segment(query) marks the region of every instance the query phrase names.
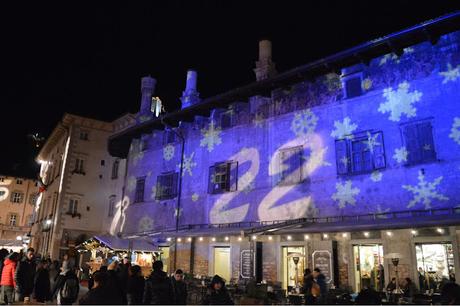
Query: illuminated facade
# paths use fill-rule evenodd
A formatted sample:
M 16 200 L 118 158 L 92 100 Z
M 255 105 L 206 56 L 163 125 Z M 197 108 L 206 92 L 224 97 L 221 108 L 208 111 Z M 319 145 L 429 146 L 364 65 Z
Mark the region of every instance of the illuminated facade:
M 105 122 L 69 114 L 65 114 L 45 143 L 37 157 L 37 161 L 41 164 L 40 175 L 41 187 L 34 216 L 34 223 L 32 231 L 32 244 L 42 255 L 49 255 L 55 260 L 94 234 L 100 234 L 110 231 L 111 221 L 121 202 L 121 192 L 125 168 L 125 160 L 110 157 L 105 148 L 108 137 L 113 133 L 122 130 L 131 125 L 134 121 L 133 117 L 128 114 L 112 122 Z
M 112 156 L 129 157 L 123 198 L 125 203 L 116 222 L 125 237 L 151 236 L 160 247 L 171 247 L 169 260 L 177 267 L 201 275 L 219 273 L 229 280 L 244 277 L 244 251 L 256 252 L 257 261 L 251 263 L 251 270 L 258 280 L 281 281 L 285 287 L 295 285 L 296 279 L 291 257 L 300 257 L 298 271 L 300 280 L 301 268 L 321 266 L 332 284 L 358 290 L 368 284 L 378 287 L 377 275 L 382 267 L 386 283 L 396 272 L 386 254 L 399 253 L 399 277 L 417 279 L 417 267 L 422 267 L 435 281 L 456 275 L 459 280 L 460 194 L 457 183 L 460 178 L 460 109 L 457 101 L 460 88 L 460 32 L 431 33 L 439 39 L 419 38 L 423 29 L 446 28 L 460 17 L 456 14 L 369 43 L 313 63 L 277 75 L 271 57 L 271 44 L 263 40 L 255 71 L 258 82 L 215 97 L 200 100 L 196 88 L 196 73 L 188 73 L 183 99 L 187 105 L 174 114 L 166 114 L 162 122 L 150 114 L 148 104 L 154 92 L 155 79 L 143 78 L 141 110 L 138 115 L 138 125 L 112 137 L 108 146 Z M 182 156 L 182 142 L 179 134 L 184 137 L 184 152 Z
M 0 175 L 0 248 L 12 248 L 8 246 L 14 246 L 13 249 L 18 249 L 15 247 L 22 247 L 22 242 L 16 239 L 19 236 L 24 237 L 24 241 L 30 232 L 34 207 L 38 194 L 37 181 L 29 178 L 16 177 Z

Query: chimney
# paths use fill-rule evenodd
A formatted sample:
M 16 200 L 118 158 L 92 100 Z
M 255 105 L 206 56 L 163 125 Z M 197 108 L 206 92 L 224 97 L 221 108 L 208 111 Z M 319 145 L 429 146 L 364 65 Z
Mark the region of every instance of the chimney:
M 256 63 L 256 67 L 254 71 L 256 75 L 256 80 L 259 81 L 267 79 L 274 76 L 277 72 L 276 73 L 275 63 L 272 62 L 272 46 L 271 41 L 267 40 L 260 40 L 259 43 L 259 59 Z
M 197 72 L 194 70 L 188 70 L 187 72 L 186 83 L 186 87 L 181 98 L 182 104 L 182 109 L 189 107 L 194 104 L 198 103 L 200 101 L 199 94 L 196 89 L 197 81 Z
M 151 114 L 150 113 L 151 99 L 153 94 L 155 90 L 156 80 L 150 76 L 147 76 L 142 78 L 141 83 L 141 94 L 142 92 L 141 103 L 140 114 L 145 115 Z

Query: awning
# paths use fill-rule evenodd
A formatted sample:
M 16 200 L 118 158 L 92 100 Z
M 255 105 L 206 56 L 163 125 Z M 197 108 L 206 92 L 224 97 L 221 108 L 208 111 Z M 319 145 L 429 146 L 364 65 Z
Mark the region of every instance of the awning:
M 127 250 L 136 251 L 151 252 L 158 251 L 158 247 L 153 244 L 150 240 L 138 238 L 139 239 L 125 239 L 114 236 L 106 235 L 99 236 L 95 236 L 89 239 L 76 247 L 82 249 L 82 248 L 90 250 L 102 246 L 106 247 L 114 251 L 129 251 Z
M 0 239 L 0 247 L 8 248 L 9 247 L 23 247 L 23 242 L 18 240 L 8 239 Z

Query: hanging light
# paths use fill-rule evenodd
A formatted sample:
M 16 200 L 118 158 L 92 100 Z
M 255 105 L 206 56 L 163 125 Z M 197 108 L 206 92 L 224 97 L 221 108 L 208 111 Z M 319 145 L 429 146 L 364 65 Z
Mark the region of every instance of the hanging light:
M 257 238 L 256 234 L 255 236 L 254 234 L 252 237 L 252 240 L 256 240 Z
M 160 117 L 159 116 L 163 110 L 163 107 L 161 99 L 158 97 L 152 97 L 151 106 L 151 111 L 156 117 Z
M 188 242 L 191 242 L 192 240 L 191 236 L 190 238 L 189 236 L 187 239 Z
M 238 241 L 242 241 L 242 237 L 240 237 L 242 236 L 238 237 Z
M 272 241 L 271 240 L 274 238 L 272 236 L 268 236 L 268 240 Z
M 203 237 L 199 237 L 199 241 L 203 241 Z
M 415 230 L 411 230 L 411 234 L 413 235 L 417 235 L 417 231 Z
M 169 243 L 171 241 L 171 237 L 169 237 L 166 239 Z
M 292 240 L 292 236 L 288 235 L 287 238 L 287 240 Z
M 227 235 L 225 238 L 225 241 L 228 241 L 229 239 L 229 237 Z
M 216 238 L 214 237 L 213 236 L 211 240 L 214 242 L 216 241 Z
M 323 234 L 323 239 L 328 239 L 329 235 L 328 237 L 328 234 Z
M 437 228 L 436 231 L 441 234 L 445 233 L 444 232 L 444 229 L 440 228 Z
M 307 240 L 309 240 L 310 239 L 309 235 L 304 235 L 304 239 Z
M 177 238 L 177 241 L 180 242 L 183 240 L 181 238 Z
M 388 231 L 386 232 L 387 236 L 391 237 L 393 234 L 391 231 Z
M 369 235 L 369 232 L 364 232 L 364 235 L 366 238 L 369 237 L 370 233 Z
M 347 233 L 343 233 L 342 236 L 344 238 L 345 238 L 349 235 Z

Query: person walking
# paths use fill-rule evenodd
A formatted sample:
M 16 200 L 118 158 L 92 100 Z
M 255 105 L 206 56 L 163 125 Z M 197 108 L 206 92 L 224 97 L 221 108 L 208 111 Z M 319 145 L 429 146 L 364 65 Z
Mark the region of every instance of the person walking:
M 52 296 L 53 298 L 57 298 L 57 304 L 62 305 L 70 305 L 76 301 L 78 297 L 79 289 L 79 281 L 71 266 L 69 261 L 65 260 L 62 264 L 61 271 L 56 281 Z
M 326 303 L 327 293 L 327 285 L 324 274 L 322 274 L 319 268 L 315 268 L 313 274 L 314 279 L 316 283 L 317 283 L 320 289 L 320 295 L 318 299 L 318 304 L 324 304 Z
M 174 276 L 172 278 L 172 284 L 174 292 L 175 304 L 178 305 L 186 305 L 187 303 L 187 286 L 183 278 L 184 278 L 184 274 L 182 270 L 178 268 L 175 272 Z
M 16 286 L 15 280 L 14 278 L 18 260 L 19 260 L 19 255 L 16 251 L 7 256 L 4 260 L 0 283 L 1 287 L 0 295 L 0 303 L 11 304 L 14 302 L 14 290 Z
M 122 291 L 123 300 L 123 304 L 127 304 L 126 296 L 127 292 L 128 281 L 131 264 L 128 257 L 124 257 L 122 262 L 118 267 L 118 273 L 117 271 L 118 280 L 120 287 Z
M 145 282 L 140 266 L 135 265 L 130 267 L 129 275 L 127 285 L 127 301 L 128 305 L 133 305 L 142 304 Z
M 126 296 L 123 296 L 123 293 L 122 286 L 118 277 L 118 261 L 114 261 L 108 265 L 106 272 L 108 277 L 107 281 L 107 285 L 108 289 L 111 293 L 113 295 L 113 299 L 115 302 L 115 304 L 126 304 Z M 101 268 L 102 272 L 103 271 L 105 270 Z
M 143 300 L 143 304 L 165 305 L 169 305 L 174 304 L 174 294 L 170 278 L 167 275 L 163 270 L 163 262 L 158 260 L 152 264 L 153 271 L 145 283 L 144 295 Z
M 50 299 L 50 280 L 48 268 L 48 261 L 43 259 L 39 262 L 35 276 L 34 283 L 34 288 L 33 295 L 36 301 L 40 303 L 44 303 Z
M 202 302 L 203 305 L 232 305 L 234 304 L 230 297 L 230 296 L 225 286 L 225 281 L 218 275 L 216 275 L 212 278 L 210 286 Z
M 79 301 L 79 305 L 112 305 L 120 303 L 114 297 L 114 296 L 107 286 L 108 282 L 108 276 L 107 272 L 95 271 L 92 276 L 94 282 L 93 286 Z
M 307 268 L 304 271 L 303 288 L 305 299 L 307 305 L 314 304 L 315 302 L 315 298 L 312 292 L 312 289 L 314 282 L 313 276 L 311 270 Z
M 29 301 L 34 288 L 34 283 L 36 267 L 35 258 L 35 250 L 32 248 L 28 248 L 26 252 L 25 256 L 19 263 L 16 270 L 15 275 L 16 288 L 17 297 L 17 301 L 20 302 Z

